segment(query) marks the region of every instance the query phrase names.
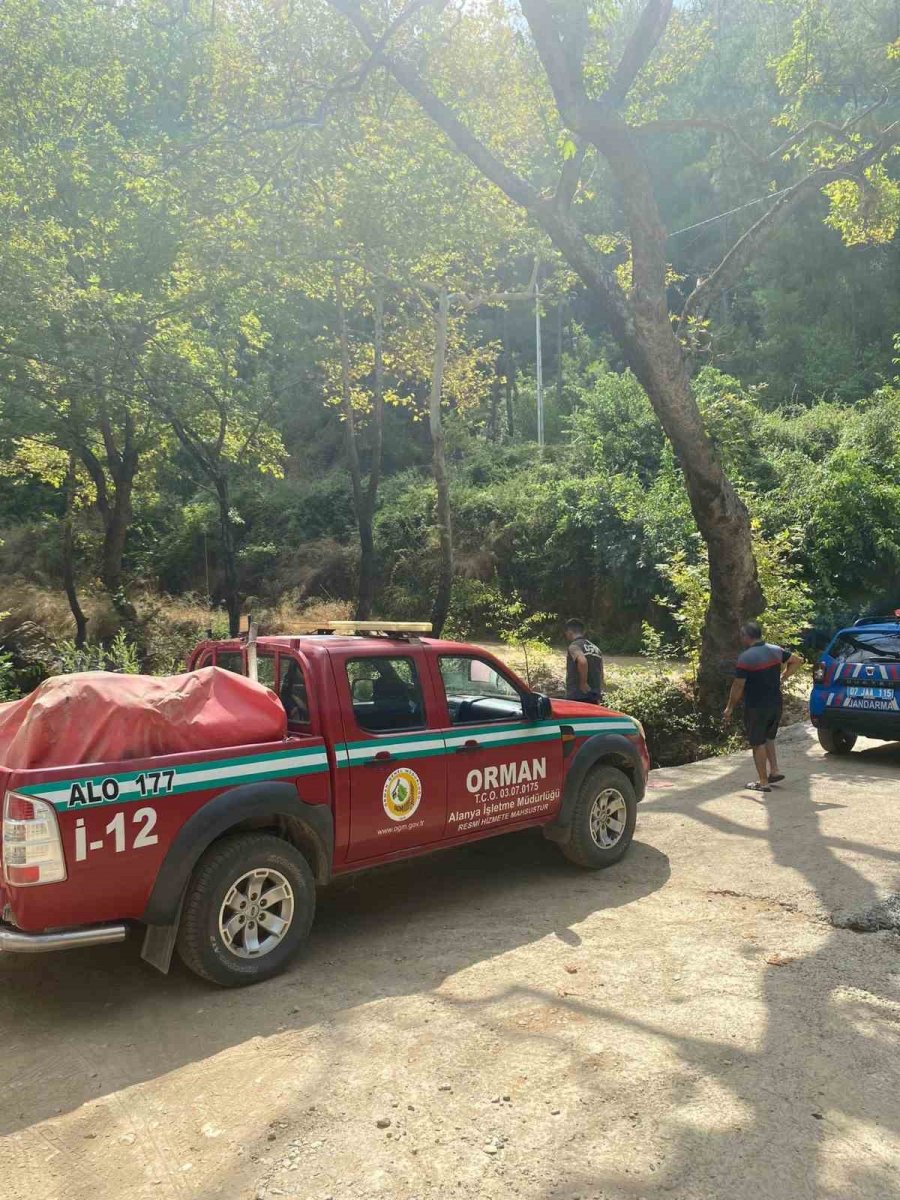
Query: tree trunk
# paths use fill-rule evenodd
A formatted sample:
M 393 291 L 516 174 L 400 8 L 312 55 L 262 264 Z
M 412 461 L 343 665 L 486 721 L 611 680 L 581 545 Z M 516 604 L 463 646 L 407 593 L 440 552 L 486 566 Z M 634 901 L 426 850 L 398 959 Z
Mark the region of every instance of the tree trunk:
M 105 525 L 101 564 L 101 581 L 112 597 L 121 591 L 123 579 L 123 561 L 126 538 L 131 519 L 130 503 L 126 505 L 119 503 L 118 488 L 116 504 L 110 512 L 108 520 Z
M 75 645 L 80 648 L 85 644 L 87 630 L 87 619 L 80 605 L 77 592 L 74 552 L 74 536 L 72 507 L 75 489 L 75 472 L 74 459 L 70 458 L 70 462 L 65 485 L 66 505 L 62 531 L 62 565 L 64 590 L 76 625 Z
M 563 362 L 563 341 L 562 300 L 557 303 L 556 354 L 556 403 L 558 418 L 562 411 Z
M 510 440 L 514 440 L 515 430 L 515 417 L 513 399 L 513 389 L 514 369 L 511 349 L 509 344 L 507 314 L 504 310 L 503 339 L 503 352 L 502 357 L 505 382 L 505 395 L 507 426 L 507 435 Z
M 760 612 L 763 604 L 752 547 L 749 512 L 724 473 L 719 456 L 708 437 L 691 388 L 689 374 L 682 348 L 675 338 L 664 302 L 635 308 L 635 337 L 622 341 L 631 368 L 644 387 L 681 466 L 693 516 L 709 551 L 710 601 L 705 622 L 698 680 L 700 708 L 709 714 L 721 707 L 734 662 L 741 621 Z
M 118 611 L 128 619 L 134 619 L 135 611 L 124 596 L 123 560 L 128 532 L 133 518 L 132 495 L 140 457 L 136 447 L 133 423 L 130 413 L 126 412 L 123 419 L 122 448 L 118 448 L 109 416 L 105 411 L 100 411 L 99 426 L 105 449 L 105 465 L 86 441 L 81 439 L 78 450 L 79 455 L 95 486 L 95 505 L 102 519 L 104 532 L 100 569 L 100 579 Z
M 346 449 L 354 509 L 360 544 L 359 577 L 355 618 L 363 620 L 369 618 L 373 604 L 376 572 L 373 526 L 375 491 L 377 487 L 377 475 L 374 489 L 370 488 L 364 488 L 355 417 L 352 401 L 349 335 L 341 280 L 337 272 L 334 278 L 341 365 L 341 413 L 344 424 Z M 380 376 L 381 366 L 380 333 L 375 338 L 378 345 L 376 353 L 376 374 Z M 378 459 L 380 464 L 381 451 L 380 440 L 381 415 L 379 411 L 379 434 Z
M 500 403 L 503 372 L 502 368 L 503 356 L 501 352 L 495 364 L 494 376 L 491 383 L 490 402 L 488 425 L 488 437 L 491 442 L 495 443 L 499 441 L 500 435 Z
M 463 123 L 457 113 L 432 90 L 409 60 L 387 53 L 360 10 L 346 0 L 330 0 L 355 26 L 366 45 L 472 163 L 516 204 L 525 209 L 550 238 L 591 295 L 601 320 L 623 351 L 629 366 L 643 385 L 682 466 L 693 515 L 709 550 L 711 598 L 704 633 L 700 674 L 700 702 L 705 711 L 713 713 L 723 700 L 729 664 L 737 651 L 739 620 L 758 613 L 763 606 L 752 549 L 748 512 L 725 475 L 719 455 L 708 436 L 691 389 L 685 354 L 673 331 L 667 307 L 666 233 L 656 200 L 653 177 L 635 135 L 622 115 L 625 97 L 667 27 L 673 0 L 646 0 L 602 98 L 589 99 L 580 55 L 584 30 L 568 40 L 561 35 L 554 7 L 539 0 L 519 0 L 564 125 L 599 152 L 611 170 L 631 237 L 632 281 L 627 292 L 591 245 L 565 198 L 575 195 L 570 178 L 551 200 L 506 165 Z M 575 5 L 574 14 L 586 19 L 587 9 Z
M 133 489 L 134 469 L 128 474 L 120 472 L 116 481 L 114 502 L 104 516 L 104 536 L 101 565 L 101 579 L 113 602 L 114 607 L 127 625 L 133 625 L 137 618 L 137 613 L 125 592 L 123 563 L 126 541 L 133 515 L 131 498 Z
M 382 465 L 383 445 L 383 422 L 384 406 L 383 373 L 384 309 L 382 287 L 378 283 L 375 290 L 373 344 L 374 354 L 374 381 L 372 411 L 370 422 L 370 455 L 369 474 L 363 497 L 363 508 L 358 522 L 361 548 L 359 590 L 356 617 L 361 620 L 370 619 L 373 610 L 378 573 L 377 554 L 374 539 L 374 519 Z
M 229 624 L 229 636 L 236 637 L 240 633 L 241 600 L 238 577 L 236 551 L 233 528 L 230 515 L 230 492 L 227 478 L 220 476 L 215 480 L 215 489 L 218 503 L 223 577 L 223 592 Z
M 441 635 L 450 607 L 453 573 L 453 546 L 449 486 L 444 447 L 444 439 L 441 410 L 442 388 L 448 338 L 449 306 L 449 295 L 444 291 L 440 295 L 435 318 L 435 352 L 433 374 L 429 403 L 429 424 L 433 453 L 433 472 L 436 488 L 436 512 L 440 557 L 438 579 L 432 612 L 432 625 L 436 637 Z

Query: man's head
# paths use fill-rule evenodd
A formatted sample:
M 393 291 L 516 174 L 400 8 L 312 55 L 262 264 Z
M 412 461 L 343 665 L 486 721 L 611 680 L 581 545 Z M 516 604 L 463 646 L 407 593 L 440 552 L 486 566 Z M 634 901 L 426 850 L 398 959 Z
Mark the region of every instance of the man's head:
M 564 627 L 564 635 L 567 642 L 570 643 L 576 639 L 584 636 L 585 632 L 585 627 L 583 622 L 577 619 L 572 618 L 567 621 Z
M 744 646 L 748 647 L 762 640 L 762 630 L 760 624 L 754 621 L 748 621 L 742 624 L 740 632 L 741 636 L 741 641 Z

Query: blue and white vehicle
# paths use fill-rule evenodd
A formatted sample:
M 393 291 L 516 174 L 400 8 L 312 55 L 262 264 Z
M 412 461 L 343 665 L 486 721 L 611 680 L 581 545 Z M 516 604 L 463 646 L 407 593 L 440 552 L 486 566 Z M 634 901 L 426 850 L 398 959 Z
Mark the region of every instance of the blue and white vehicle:
M 887 741 L 900 740 L 900 608 L 893 616 L 864 618 L 837 633 L 814 668 L 814 683 L 809 702 L 811 720 L 817 731 L 820 743 L 828 753 L 849 754 L 859 736 Z

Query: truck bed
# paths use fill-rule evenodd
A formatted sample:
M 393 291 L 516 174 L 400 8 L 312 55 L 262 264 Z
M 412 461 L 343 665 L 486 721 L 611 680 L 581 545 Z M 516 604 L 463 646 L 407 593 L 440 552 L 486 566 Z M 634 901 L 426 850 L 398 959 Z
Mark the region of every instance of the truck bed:
M 162 859 L 183 824 L 220 791 L 267 780 L 295 781 L 306 803 L 330 803 L 330 755 L 322 738 L 299 734 L 280 741 L 120 761 L 81 763 L 49 768 L 13 769 L 0 763 L 0 790 L 51 803 L 57 815 L 67 866 L 68 880 L 30 888 L 0 886 L 0 910 L 22 930 L 39 930 L 59 926 L 61 910 L 71 926 L 92 920 L 141 919 Z

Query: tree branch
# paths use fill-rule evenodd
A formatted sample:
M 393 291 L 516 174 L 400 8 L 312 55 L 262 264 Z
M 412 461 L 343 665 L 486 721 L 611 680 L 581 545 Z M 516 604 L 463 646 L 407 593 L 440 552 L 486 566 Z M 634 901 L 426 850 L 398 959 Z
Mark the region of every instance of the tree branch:
M 695 130 L 700 130 L 722 134 L 731 138 L 744 150 L 751 161 L 762 162 L 766 157 L 759 154 L 733 125 L 721 119 L 702 116 L 701 117 L 652 120 L 629 128 L 636 134 L 677 133 Z
M 620 106 L 624 101 L 636 78 L 649 59 L 666 30 L 674 0 L 648 0 L 626 45 L 621 59 L 606 90 L 605 99 L 614 106 Z
M 559 113 L 565 123 L 574 130 L 579 127 L 579 111 L 585 99 L 582 67 L 580 55 L 567 53 L 557 29 L 554 16 L 546 0 L 520 0 L 520 6 L 531 30 L 534 42 L 552 90 Z
M 778 161 L 789 149 L 801 142 L 813 132 L 825 132 L 836 138 L 846 141 L 851 130 L 886 101 L 886 94 L 841 125 L 819 119 L 812 120 L 792 134 L 770 152 L 762 153 L 755 149 L 739 130 L 727 120 L 703 115 L 692 117 L 653 120 L 629 127 L 636 134 L 678 133 L 687 131 L 700 130 L 722 134 L 734 140 L 743 150 L 751 161 L 761 164 Z
M 625 297 L 615 277 L 604 265 L 569 214 L 559 210 L 553 198 L 543 199 L 533 186 L 510 169 L 474 134 L 460 121 L 450 107 L 435 94 L 412 66 L 396 56 L 382 53 L 381 63 L 416 101 L 455 146 L 496 186 L 512 201 L 529 212 L 588 286 L 604 301 L 605 314 L 613 329 L 621 333 L 628 318 Z M 369 50 L 374 49 L 379 41 L 353 0 L 328 0 L 332 7 L 346 17 Z
M 101 411 L 98 422 L 102 437 L 107 458 L 114 476 L 121 466 L 121 458 L 114 437 L 109 416 L 106 411 Z
M 105 521 L 110 512 L 106 479 L 102 466 L 90 447 L 79 437 L 76 442 L 77 453 L 89 475 L 94 485 L 96 493 L 96 506 Z
M 575 154 L 564 162 L 554 196 L 554 203 L 557 208 L 566 212 L 571 206 L 578 189 L 586 151 L 582 145 L 578 145 Z
M 811 133 L 815 131 L 820 131 L 828 133 L 841 140 L 848 140 L 848 136 L 851 130 L 874 111 L 882 106 L 888 100 L 889 94 L 885 89 L 885 94 L 855 116 L 847 120 L 842 126 L 820 119 L 812 120 L 792 134 L 766 156 L 768 162 L 781 158 L 786 151 L 803 140 Z
M 699 281 L 686 301 L 679 319 L 677 329 L 680 334 L 690 318 L 705 318 L 716 297 L 733 284 L 760 243 L 772 234 L 779 224 L 800 200 L 810 193 L 840 178 L 850 177 L 859 181 L 864 180 L 864 171 L 888 149 L 900 140 L 900 121 L 886 128 L 877 142 L 853 162 L 832 168 L 817 168 L 784 192 L 761 217 L 740 236 L 709 276 Z
M 450 139 L 483 173 L 491 181 L 522 207 L 535 210 L 541 200 L 531 185 L 506 166 L 469 130 L 459 120 L 453 112 L 424 82 L 414 68 L 399 58 L 381 53 L 381 61 L 399 83 L 421 106 Z M 381 50 L 381 39 L 376 36 L 353 0 L 329 0 L 330 4 L 351 23 L 368 49 L 374 53 Z

